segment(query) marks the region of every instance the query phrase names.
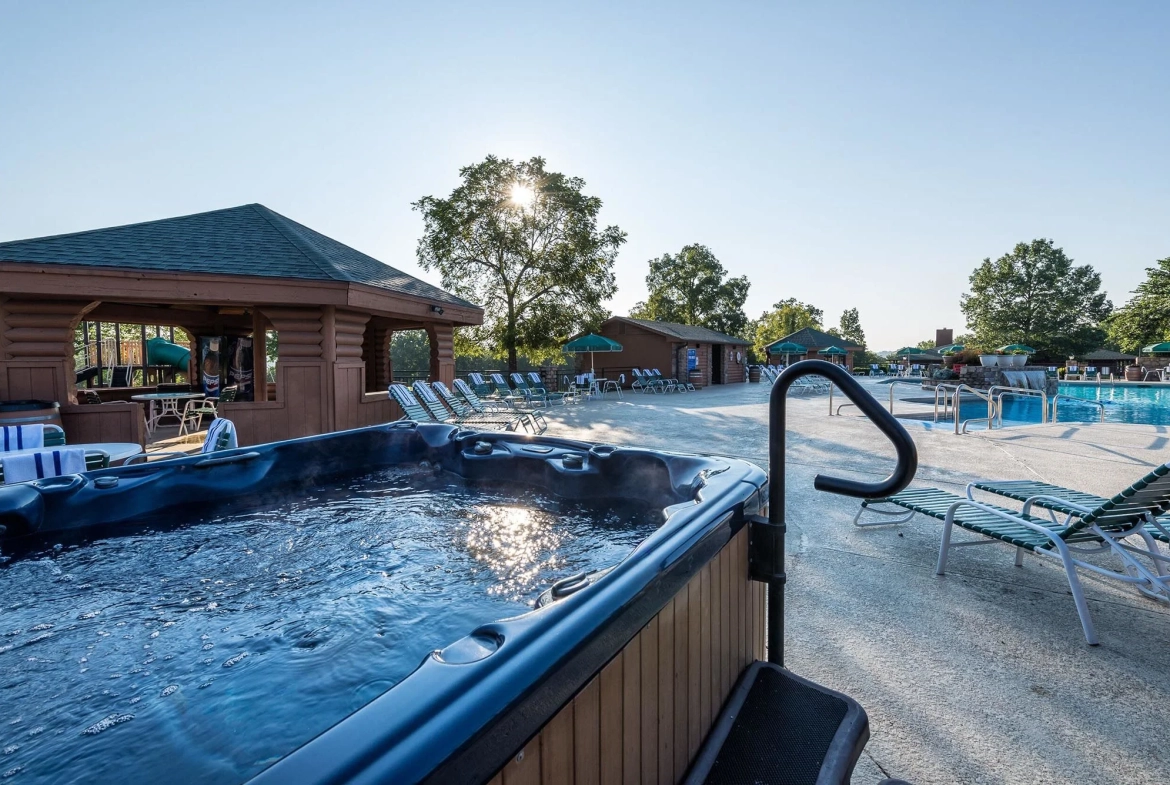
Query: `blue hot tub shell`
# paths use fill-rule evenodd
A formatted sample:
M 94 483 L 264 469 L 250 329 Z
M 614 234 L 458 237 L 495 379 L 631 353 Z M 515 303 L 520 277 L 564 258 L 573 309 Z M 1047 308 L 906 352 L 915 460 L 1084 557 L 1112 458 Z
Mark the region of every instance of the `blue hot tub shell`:
M 675 454 L 401 422 L 150 464 L 118 468 L 0 488 L 0 517 L 8 542 L 25 534 L 65 538 L 71 532 L 116 532 L 118 527 L 163 519 L 173 522 L 244 505 L 279 501 L 319 483 L 397 465 L 427 462 L 436 469 L 485 483 L 525 483 L 567 498 L 641 501 L 664 510 L 664 524 L 613 569 L 559 586 L 537 610 L 512 619 L 485 624 L 430 656 L 396 686 L 258 775 L 256 783 L 482 782 L 491 778 L 726 545 L 766 503 L 766 476 L 760 468 L 740 460 Z

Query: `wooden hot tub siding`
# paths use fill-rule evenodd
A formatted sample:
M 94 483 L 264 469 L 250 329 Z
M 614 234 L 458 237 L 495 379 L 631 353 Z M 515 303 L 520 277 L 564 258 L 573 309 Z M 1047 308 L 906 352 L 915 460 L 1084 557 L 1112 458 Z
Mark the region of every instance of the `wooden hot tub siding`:
M 639 633 L 490 780 L 490 785 L 586 785 L 620 783 L 675 783 L 681 780 L 743 668 L 765 655 L 765 585 L 748 579 L 748 529 L 745 525 Z

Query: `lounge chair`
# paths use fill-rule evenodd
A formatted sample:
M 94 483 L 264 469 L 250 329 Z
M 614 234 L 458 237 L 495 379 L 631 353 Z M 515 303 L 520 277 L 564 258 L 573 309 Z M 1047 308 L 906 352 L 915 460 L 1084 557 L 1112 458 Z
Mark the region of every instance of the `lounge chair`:
M 631 385 L 631 390 L 634 391 L 641 390 L 642 392 L 646 392 L 646 380 L 640 369 L 636 368 L 632 368 L 631 371 L 633 378 Z
M 430 386 L 432 391 L 455 415 L 461 423 L 480 425 L 495 425 L 507 431 L 516 431 L 518 427 L 523 427 L 526 432 L 536 433 L 540 432 L 529 414 L 505 407 L 496 414 L 476 411 L 466 400 L 462 400 L 455 396 L 442 381 L 434 381 Z M 426 398 L 420 394 L 419 398 L 426 406 Z M 418 385 L 426 383 L 416 382 L 414 387 L 418 393 Z
M 538 373 L 534 371 L 530 371 L 525 376 L 529 388 L 535 391 L 541 392 L 551 400 L 559 400 L 563 403 L 579 400 L 577 396 L 570 396 L 563 392 L 550 392 L 544 385 Z
M 565 404 L 565 395 L 561 393 L 551 393 L 538 384 L 530 386 L 522 374 L 515 372 L 510 374 L 515 389 L 523 394 L 526 400 L 533 403 L 538 402 L 544 405 L 555 403 Z
M 474 389 L 477 395 L 484 399 L 494 395 L 494 390 L 487 382 L 481 374 L 476 372 L 468 373 L 468 378 L 471 385 Z
M 633 367 L 632 372 L 635 378 L 635 382 L 631 387 L 640 389 L 644 393 L 665 393 L 665 384 L 661 379 L 655 378 L 653 374 L 648 371 L 642 371 Z
M 503 403 L 498 401 L 486 401 L 480 398 L 470 385 L 457 378 L 454 383 L 456 390 L 473 410 L 480 414 L 491 413 L 510 412 L 515 415 L 530 420 L 537 434 L 543 433 L 547 428 L 547 421 L 543 414 L 538 410 L 519 412 Z
M 462 415 L 453 409 L 448 410 L 433 388 L 424 381 L 416 380 L 411 387 L 416 397 L 436 421 L 458 424 L 473 424 L 478 426 L 495 425 L 507 431 L 514 431 L 521 422 L 518 418 L 487 420 L 473 413 Z
M 1074 502 L 1068 489 L 1048 485 L 1066 495 L 1050 497 L 1044 493 L 1026 497 L 1022 510 L 1012 510 L 971 498 L 971 488 L 997 488 L 1001 495 L 1017 498 L 1028 490 L 1003 483 L 977 483 L 969 486 L 967 497 L 932 488 L 906 490 L 885 499 L 864 500 L 853 523 L 860 526 L 902 522 L 919 512 L 945 522 L 936 573 L 943 575 L 950 549 L 987 541 L 951 543 L 952 530 L 955 525 L 994 540 L 1016 546 L 1016 565 L 1021 566 L 1024 551 L 1061 560 L 1088 644 L 1099 643 L 1077 573 L 1079 568 L 1132 585 L 1147 596 L 1170 602 L 1170 556 L 1160 549 L 1150 527 L 1170 504 L 1170 464 L 1161 465 L 1111 499 L 1083 495 L 1076 498 L 1103 502 L 1095 505 Z M 1107 554 L 1115 556 L 1121 562 L 1121 570 L 1112 570 L 1079 558 L 1078 554 Z M 1059 523 L 1052 514 L 1045 519 L 1031 514 L 1033 508 L 1045 505 L 1069 516 Z M 861 522 L 861 516 L 868 510 L 888 517 L 885 521 Z M 894 505 L 907 513 L 872 509 L 874 505 Z M 1160 535 L 1167 535 L 1165 523 L 1153 527 Z
M 547 402 L 523 390 L 514 390 L 501 373 L 493 373 L 488 376 L 496 396 L 514 406 L 525 405 L 531 407 L 542 405 Z
M 664 385 L 666 392 L 675 391 L 680 392 L 695 391 L 694 386 L 688 382 L 681 381 L 677 379 L 665 377 L 658 368 L 654 368 L 649 371 L 654 378 L 658 380 Z
M 389 386 L 390 395 L 405 413 L 404 419 L 420 423 L 441 422 L 445 420 L 436 420 L 421 404 L 409 389 L 401 383 L 394 383 Z

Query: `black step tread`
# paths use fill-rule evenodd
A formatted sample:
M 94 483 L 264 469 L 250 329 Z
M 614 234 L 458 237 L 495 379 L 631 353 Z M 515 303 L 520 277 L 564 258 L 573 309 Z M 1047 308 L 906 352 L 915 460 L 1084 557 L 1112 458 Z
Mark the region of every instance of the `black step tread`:
M 847 782 L 869 736 L 867 716 L 861 706 L 848 697 L 800 677 L 776 665 L 758 661 L 745 670 L 688 774 L 687 785 L 826 785 Z

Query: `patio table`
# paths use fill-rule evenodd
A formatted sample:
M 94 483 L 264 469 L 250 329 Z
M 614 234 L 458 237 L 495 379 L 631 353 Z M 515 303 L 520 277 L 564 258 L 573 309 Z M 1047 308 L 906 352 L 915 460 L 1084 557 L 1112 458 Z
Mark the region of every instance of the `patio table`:
M 149 410 L 146 424 L 148 433 L 151 434 L 163 418 L 169 416 L 181 421 L 182 415 L 179 409 L 179 402 L 194 399 L 201 399 L 206 397 L 204 393 L 185 393 L 179 392 L 161 393 L 155 392 L 131 396 L 131 401 L 145 402 L 149 404 Z M 155 401 L 159 402 L 159 411 L 155 411 Z

